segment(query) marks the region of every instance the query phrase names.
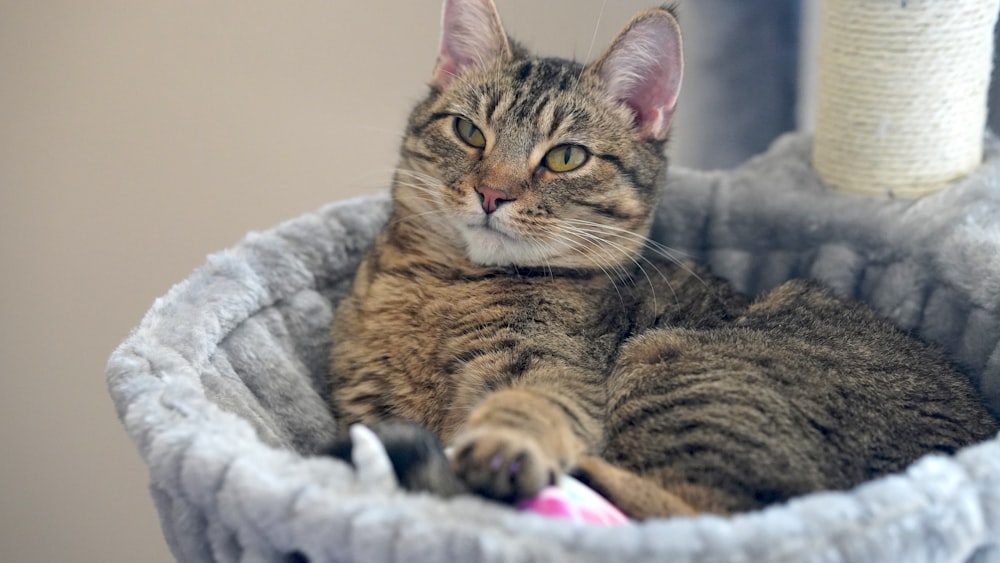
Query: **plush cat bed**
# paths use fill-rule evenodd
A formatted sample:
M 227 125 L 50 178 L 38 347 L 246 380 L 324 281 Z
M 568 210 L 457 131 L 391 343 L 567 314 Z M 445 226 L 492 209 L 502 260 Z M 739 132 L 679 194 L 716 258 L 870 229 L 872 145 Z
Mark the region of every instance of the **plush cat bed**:
M 382 562 L 459 561 L 1000 561 L 1000 438 L 970 447 L 951 457 L 928 456 L 904 472 L 847 491 L 812 494 L 763 511 L 731 517 L 680 518 L 605 528 L 543 518 L 463 496 L 449 501 L 397 491 L 382 470 L 308 456 L 335 435 L 335 414 L 328 409 L 328 330 L 337 300 L 347 288 L 358 263 L 388 215 L 386 195 L 341 202 L 290 221 L 217 255 L 155 303 L 140 325 L 111 357 L 106 374 L 117 412 L 151 471 L 151 490 L 168 544 L 177 558 L 186 561 L 253 561 L 290 560 Z M 821 186 L 809 165 L 810 139 L 791 134 L 778 140 L 768 152 L 729 172 L 673 171 L 658 212 L 654 238 L 703 262 L 747 293 L 758 293 L 793 277 L 815 277 L 843 294 L 868 301 L 902 326 L 944 346 L 968 371 L 996 416 L 1000 410 L 1000 143 L 990 137 L 982 169 L 943 192 L 918 200 L 886 200 L 832 193 Z

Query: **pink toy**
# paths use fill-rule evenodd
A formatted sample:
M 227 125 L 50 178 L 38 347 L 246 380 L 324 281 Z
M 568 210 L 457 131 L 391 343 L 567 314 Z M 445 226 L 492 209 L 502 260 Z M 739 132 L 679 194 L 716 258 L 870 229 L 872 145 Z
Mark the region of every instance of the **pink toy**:
M 555 518 L 562 518 L 584 523 L 602 525 L 620 525 L 628 522 L 628 518 L 618 509 L 597 493 L 571 477 L 563 476 L 558 485 L 545 488 L 538 495 L 519 504 L 519 509 Z
M 550 517 L 566 519 L 576 522 L 599 525 L 620 525 L 629 522 L 628 518 L 618 509 L 596 492 L 572 477 L 563 474 L 556 486 L 546 487 L 535 496 L 518 504 L 517 508 Z M 374 432 L 362 424 L 353 424 L 350 429 L 350 436 L 353 446 L 351 453 L 352 463 L 369 482 L 381 482 L 392 488 L 398 486 L 391 461 L 382 442 Z M 446 449 L 445 454 L 451 456 L 451 449 Z

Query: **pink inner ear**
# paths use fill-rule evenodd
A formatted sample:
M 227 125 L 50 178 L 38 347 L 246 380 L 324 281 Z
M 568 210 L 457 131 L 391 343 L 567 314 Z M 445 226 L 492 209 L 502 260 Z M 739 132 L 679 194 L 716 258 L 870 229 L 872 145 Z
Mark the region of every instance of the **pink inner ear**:
M 664 138 L 669 128 L 679 89 L 672 83 L 666 80 L 651 79 L 642 84 L 632 96 L 626 99 L 626 103 L 636 112 L 640 135 L 644 137 Z
M 654 10 L 641 16 L 626 29 L 600 63 L 600 72 L 606 83 L 609 92 L 635 111 L 639 134 L 645 138 L 665 139 L 667 134 L 678 95 L 683 71 L 681 39 L 675 20 L 664 11 Z
M 459 70 L 459 66 L 443 47 L 439 55 L 432 79 L 432 83 L 442 88 L 446 87 L 458 74 Z
M 490 0 L 446 0 L 442 17 L 442 35 L 439 55 L 432 81 L 434 85 L 444 88 L 467 67 L 478 62 L 487 61 L 508 52 L 507 40 L 494 6 Z

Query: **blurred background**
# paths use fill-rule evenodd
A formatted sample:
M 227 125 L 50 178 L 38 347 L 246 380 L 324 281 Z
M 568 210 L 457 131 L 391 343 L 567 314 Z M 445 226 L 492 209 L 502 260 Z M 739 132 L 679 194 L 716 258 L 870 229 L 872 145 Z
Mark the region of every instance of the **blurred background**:
M 386 190 L 402 125 L 410 106 L 424 94 L 438 45 L 439 0 L 371 0 L 364 2 L 229 0 L 0 0 L 0 452 L 0 561 L 171 561 L 146 489 L 148 473 L 115 416 L 102 376 L 107 357 L 155 300 L 202 263 L 208 253 L 236 244 L 247 231 L 264 229 L 331 201 Z M 701 167 L 730 166 L 764 148 L 776 134 L 795 127 L 795 90 L 810 81 L 796 79 L 799 2 L 690 0 L 681 3 L 689 65 L 670 151 L 676 163 Z M 653 0 L 497 0 L 508 31 L 541 53 L 584 59 L 596 57 L 619 28 Z M 714 69 L 728 65 L 743 69 L 736 82 L 721 83 Z M 719 31 L 727 26 L 753 31 L 739 39 Z M 773 65 L 754 63 L 754 57 L 771 57 Z

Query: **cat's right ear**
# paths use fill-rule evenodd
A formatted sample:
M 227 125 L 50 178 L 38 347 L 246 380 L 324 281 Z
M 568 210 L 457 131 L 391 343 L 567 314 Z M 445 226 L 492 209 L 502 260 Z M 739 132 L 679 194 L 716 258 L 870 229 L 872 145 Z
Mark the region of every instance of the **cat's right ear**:
M 637 130 L 642 137 L 662 140 L 666 138 L 678 96 L 683 72 L 682 43 L 681 34 L 675 17 L 669 9 L 661 8 L 649 10 L 637 16 L 620 33 L 606 52 L 587 69 L 599 75 L 610 94 L 630 107 L 635 114 Z
M 445 0 L 442 18 L 442 35 L 439 55 L 431 83 L 435 87 L 444 89 L 470 65 L 478 64 L 500 57 L 510 57 L 511 49 L 493 0 Z

